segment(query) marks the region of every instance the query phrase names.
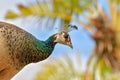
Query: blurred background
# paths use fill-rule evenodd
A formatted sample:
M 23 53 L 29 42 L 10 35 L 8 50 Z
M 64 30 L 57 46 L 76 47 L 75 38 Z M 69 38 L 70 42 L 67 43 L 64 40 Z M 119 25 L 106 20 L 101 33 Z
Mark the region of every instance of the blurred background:
M 11 79 L 14 80 L 119 80 L 120 78 L 120 61 L 119 63 L 120 57 L 120 35 L 119 37 L 120 31 L 120 22 L 119 24 L 120 18 L 120 0 L 18 0 L 14 1 L 8 0 L 3 0 L 5 1 L 0 1 L 0 20 L 14 24 L 20 27 L 29 32 L 39 39 L 41 40 L 45 40 L 51 35 L 58 32 L 69 29 L 65 25 L 71 24 L 72 25 L 76 25 L 78 28 L 78 30 L 74 30 L 68 33 L 70 34 L 74 49 L 70 49 L 69 47 L 63 45 L 57 44 L 51 56 L 47 59 L 43 61 L 36 63 L 32 63 L 26 66 L 17 74 Z

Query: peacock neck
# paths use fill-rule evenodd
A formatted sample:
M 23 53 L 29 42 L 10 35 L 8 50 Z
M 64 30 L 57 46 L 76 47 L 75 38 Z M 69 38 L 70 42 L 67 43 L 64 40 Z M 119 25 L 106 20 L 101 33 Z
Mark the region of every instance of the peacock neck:
M 44 54 L 48 55 L 49 56 L 52 52 L 53 51 L 56 44 L 54 41 L 56 39 L 52 37 L 54 36 L 52 36 L 47 39 L 48 40 L 42 41 L 39 40 L 35 41 L 35 43 L 36 45 L 38 50 L 39 50 Z
M 56 39 L 52 37 L 54 36 L 52 36 L 50 37 L 45 41 L 46 45 L 48 45 L 54 48 L 54 46 L 57 44 L 53 41 Z

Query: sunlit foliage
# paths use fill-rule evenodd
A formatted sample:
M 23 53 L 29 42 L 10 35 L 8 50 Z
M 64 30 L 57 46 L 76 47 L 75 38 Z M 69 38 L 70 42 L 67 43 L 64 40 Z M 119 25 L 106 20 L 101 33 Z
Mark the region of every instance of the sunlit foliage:
M 57 27 L 63 28 L 62 26 L 66 24 L 68 24 L 72 21 L 70 20 L 74 20 L 73 17 L 73 16 L 77 16 L 74 18 L 77 20 L 79 20 L 79 16 L 78 18 L 79 14 L 80 14 L 85 11 L 89 9 L 90 5 L 95 1 L 93 0 L 38 0 L 40 1 L 36 0 L 38 1 L 36 3 L 32 3 L 28 5 L 25 5 L 27 6 L 21 4 L 17 5 L 17 7 L 19 11 L 19 13 L 14 12 L 14 11 L 9 10 L 6 14 L 5 18 L 10 19 L 21 18 L 19 17 L 35 16 L 40 17 L 42 20 L 43 22 L 44 20 L 45 24 L 49 24 L 47 25 L 43 25 L 44 26 L 54 26 L 57 20 L 59 20 L 59 26 Z M 42 26 L 42 22 L 41 24 Z M 45 21 L 46 19 L 46 22 Z
M 82 71 L 80 71 L 83 65 L 81 63 L 80 56 L 72 55 L 68 55 L 68 54 L 66 55 L 62 55 L 61 57 L 52 59 L 52 60 L 45 62 L 41 67 L 41 69 L 37 76 L 36 75 L 35 80 L 83 80 L 84 77 L 83 76 Z M 79 67 L 77 66 L 81 66 L 81 68 Z M 76 54 L 78 54 L 77 52 Z M 75 62 L 77 63 L 74 63 Z

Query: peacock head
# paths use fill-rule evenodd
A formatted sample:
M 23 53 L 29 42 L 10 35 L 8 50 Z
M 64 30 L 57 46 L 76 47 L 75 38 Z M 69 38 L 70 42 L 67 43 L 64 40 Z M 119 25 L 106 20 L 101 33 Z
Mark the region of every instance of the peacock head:
M 55 43 L 59 43 L 62 44 L 67 45 L 72 48 L 73 48 L 71 41 L 71 39 L 68 33 L 68 32 L 63 31 L 59 33 L 56 33 L 54 36 L 55 40 L 54 41 Z

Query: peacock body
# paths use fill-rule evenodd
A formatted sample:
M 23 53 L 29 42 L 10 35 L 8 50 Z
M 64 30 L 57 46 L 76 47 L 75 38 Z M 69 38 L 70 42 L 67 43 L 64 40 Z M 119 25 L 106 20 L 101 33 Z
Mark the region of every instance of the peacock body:
M 2 22 L 0 22 L 0 53 L 0 79 L 4 80 L 8 80 L 26 65 L 30 63 L 41 61 L 49 57 L 52 52 L 53 51 L 56 44 L 59 43 L 67 45 L 71 47 L 72 47 L 71 41 L 69 36 L 68 33 L 63 31 L 64 32 L 57 33 L 49 37 L 47 40 L 43 41 L 39 40 L 31 34 L 20 28 L 14 25 L 8 23 Z M 6 78 L 8 76 L 10 77 Z M 5 77 L 3 76 L 7 76 Z

